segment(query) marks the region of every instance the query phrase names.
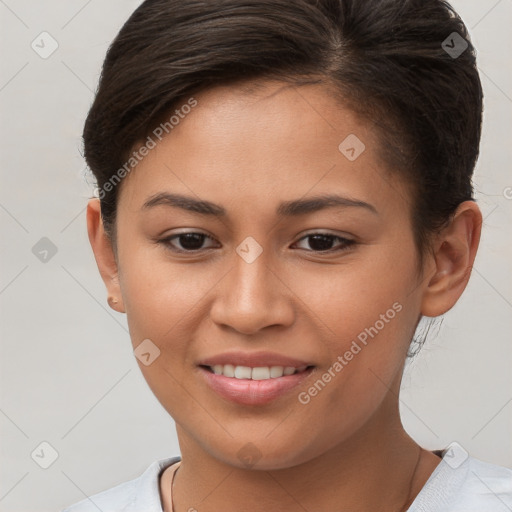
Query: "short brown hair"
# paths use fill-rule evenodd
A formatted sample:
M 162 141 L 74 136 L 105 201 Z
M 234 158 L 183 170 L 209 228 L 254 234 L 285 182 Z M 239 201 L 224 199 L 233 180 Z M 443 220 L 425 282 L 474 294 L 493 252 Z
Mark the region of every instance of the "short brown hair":
M 377 124 L 389 162 L 412 186 L 414 236 L 421 260 L 430 234 L 444 225 L 461 202 L 473 199 L 472 175 L 479 150 L 482 114 L 482 89 L 476 65 L 475 52 L 463 22 L 447 2 L 436 0 L 145 0 L 129 18 L 108 50 L 95 99 L 87 118 L 83 132 L 84 156 L 101 189 L 126 162 L 138 141 L 144 140 L 161 118 L 194 92 L 217 85 L 262 78 L 280 79 L 296 84 L 325 82 L 334 88 L 351 108 Z M 114 233 L 118 187 L 109 187 L 101 196 L 102 218 L 108 233 Z M 448 50 L 457 44 L 462 51 L 458 56 Z

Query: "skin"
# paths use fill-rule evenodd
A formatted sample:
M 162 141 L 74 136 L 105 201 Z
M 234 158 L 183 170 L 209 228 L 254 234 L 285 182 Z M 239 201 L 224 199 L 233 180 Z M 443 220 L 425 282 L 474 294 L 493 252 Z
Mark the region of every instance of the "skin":
M 372 125 L 333 100 L 325 85 L 286 87 L 280 82 L 266 82 L 251 92 L 235 85 L 216 87 L 195 96 L 199 105 L 123 180 L 118 201 L 116 249 L 105 234 L 97 198 L 89 201 L 87 215 L 89 237 L 108 295 L 119 300 L 112 308 L 127 315 L 133 347 L 149 337 L 162 353 L 149 367 L 138 363 L 152 391 L 175 421 L 183 463 L 176 474 L 172 496 L 175 511 L 240 511 L 295 510 L 400 511 L 407 499 L 411 484 L 410 505 L 441 459 L 419 446 L 405 431 L 399 418 L 398 397 L 406 353 L 421 314 L 435 318 L 453 308 L 467 284 L 479 244 L 482 216 L 474 201 L 461 203 L 451 223 L 435 238 L 432 254 L 426 255 L 424 269 L 419 269 L 411 222 L 410 192 L 398 175 L 389 173 L 379 154 L 378 140 Z M 315 371 L 295 390 L 266 405 L 241 406 L 221 398 L 205 384 L 196 365 L 200 359 L 235 349 L 249 352 L 267 350 L 309 361 Z M 299 402 L 296 394 L 307 389 L 346 352 L 357 335 L 376 322 L 397 301 L 403 308 L 307 405 Z M 277 217 L 278 203 L 334 192 L 372 204 L 379 214 L 360 207 L 332 207 L 294 217 Z M 210 201 L 227 209 L 223 219 L 163 205 L 143 210 L 146 199 L 164 190 Z M 171 251 L 183 247 L 183 240 L 158 241 L 182 231 L 207 233 L 200 250 L 188 255 Z M 337 149 L 348 134 L 356 134 L 367 148 L 353 163 Z M 235 250 L 250 235 L 264 250 L 250 265 Z M 171 474 L 168 468 L 160 479 L 163 509 L 171 510 Z M 330 254 L 320 254 L 309 235 L 320 232 L 332 235 Z M 237 454 L 250 442 L 258 448 L 260 458 L 251 469 Z M 357 241 L 344 251 L 336 235 Z

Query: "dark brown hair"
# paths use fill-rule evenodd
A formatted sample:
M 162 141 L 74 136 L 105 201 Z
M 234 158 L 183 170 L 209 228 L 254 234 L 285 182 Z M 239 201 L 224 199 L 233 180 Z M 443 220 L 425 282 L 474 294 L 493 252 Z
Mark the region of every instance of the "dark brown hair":
M 461 201 L 474 200 L 471 178 L 479 151 L 482 111 L 482 90 L 475 60 L 475 53 L 464 24 L 447 1 L 435 0 L 145 0 L 129 18 L 107 52 L 96 96 L 87 118 L 83 133 L 84 155 L 102 193 L 100 197 L 103 223 L 115 242 L 116 202 L 120 186 L 106 186 L 117 171 L 125 165 L 135 147 L 146 138 L 160 121 L 182 102 L 201 90 L 220 84 L 245 83 L 258 79 L 278 79 L 294 84 L 325 83 L 345 104 L 375 124 L 381 140 L 383 158 L 410 187 L 414 234 L 421 267 L 430 236 L 446 224 Z

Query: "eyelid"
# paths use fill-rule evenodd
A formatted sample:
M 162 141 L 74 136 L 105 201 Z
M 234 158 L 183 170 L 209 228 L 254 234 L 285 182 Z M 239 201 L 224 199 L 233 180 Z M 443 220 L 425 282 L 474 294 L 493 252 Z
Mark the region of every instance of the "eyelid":
M 306 236 L 319 235 L 323 235 L 336 237 L 344 239 L 349 240 L 351 235 L 346 235 L 339 232 L 332 231 L 327 229 L 317 228 L 319 229 L 312 229 L 307 231 L 300 234 L 300 239 L 304 238 Z

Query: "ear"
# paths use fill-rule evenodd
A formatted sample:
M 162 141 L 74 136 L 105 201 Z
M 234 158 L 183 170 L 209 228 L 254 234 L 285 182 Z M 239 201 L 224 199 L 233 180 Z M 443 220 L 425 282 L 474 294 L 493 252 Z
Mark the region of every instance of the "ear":
M 444 314 L 453 307 L 466 287 L 468 282 L 476 255 L 480 239 L 482 223 L 482 215 L 480 209 L 474 201 L 465 201 L 459 205 L 449 225 L 444 228 L 437 236 L 434 248 L 434 271 L 424 291 L 421 308 L 422 316 L 435 317 Z
M 105 231 L 101 215 L 101 208 L 99 199 L 94 198 L 89 200 L 87 207 L 87 226 L 89 239 L 99 271 L 102 278 L 105 284 L 109 298 L 113 298 L 114 302 L 109 300 L 109 304 L 111 308 L 121 313 L 125 313 L 118 275 L 118 265 L 112 244 Z

